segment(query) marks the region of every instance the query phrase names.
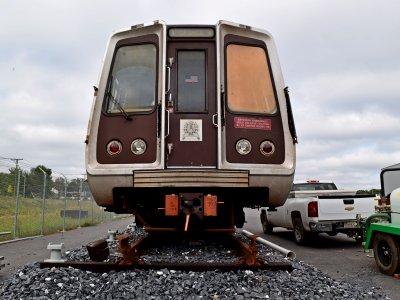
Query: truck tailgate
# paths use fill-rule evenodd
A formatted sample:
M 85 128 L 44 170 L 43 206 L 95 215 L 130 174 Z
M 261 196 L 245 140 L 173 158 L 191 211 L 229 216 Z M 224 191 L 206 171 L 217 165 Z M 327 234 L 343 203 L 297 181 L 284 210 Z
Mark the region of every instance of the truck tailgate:
M 356 195 L 356 191 L 350 190 L 303 190 L 299 191 L 291 191 L 289 195 L 293 198 L 317 197 L 320 196 L 329 196 L 336 197 L 338 196 L 347 197 L 351 195 L 350 197 Z
M 361 195 L 345 197 L 337 195 L 339 196 L 318 196 L 318 217 L 320 221 L 337 220 L 355 220 L 357 214 L 360 214 L 362 218 L 365 218 L 376 212 L 375 211 L 375 205 L 378 203 L 374 200 L 376 199 L 370 195 Z

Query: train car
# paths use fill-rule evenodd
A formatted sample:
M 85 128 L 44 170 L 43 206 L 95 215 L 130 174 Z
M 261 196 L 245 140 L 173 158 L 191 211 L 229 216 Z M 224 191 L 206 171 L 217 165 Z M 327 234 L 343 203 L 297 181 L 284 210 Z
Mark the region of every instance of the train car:
M 295 168 L 295 145 L 297 140 L 288 92 L 285 87 L 274 41 L 269 33 L 252 27 L 220 20 L 216 25 L 168 25 L 161 21 L 153 21 L 116 32 L 109 40 L 91 112 L 86 141 L 86 165 L 88 181 L 94 198 L 97 204 L 117 213 L 133 213 L 147 230 L 190 230 L 221 231 L 244 226 L 243 207 L 279 206 L 284 203 L 292 185 Z

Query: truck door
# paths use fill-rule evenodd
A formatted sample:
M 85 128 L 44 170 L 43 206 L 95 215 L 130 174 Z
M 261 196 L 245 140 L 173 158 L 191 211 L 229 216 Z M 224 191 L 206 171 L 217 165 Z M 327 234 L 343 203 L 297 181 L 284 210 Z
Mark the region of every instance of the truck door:
M 216 69 L 215 46 L 214 42 L 190 40 L 191 41 L 169 41 L 167 45 L 167 67 L 166 122 L 166 168 L 183 167 L 216 167 L 217 161 L 217 144 L 216 109 Z

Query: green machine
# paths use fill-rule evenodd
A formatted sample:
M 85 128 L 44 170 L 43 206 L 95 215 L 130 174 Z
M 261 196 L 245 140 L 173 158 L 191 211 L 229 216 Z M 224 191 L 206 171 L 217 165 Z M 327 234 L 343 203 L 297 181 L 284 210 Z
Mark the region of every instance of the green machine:
M 392 275 L 396 273 L 400 273 L 400 163 L 392 166 L 382 169 L 380 176 L 381 182 L 381 193 L 382 197 L 379 202 L 379 205 L 376 207 L 377 213 L 371 216 L 365 220 L 365 235 L 366 239 L 364 249 L 373 249 L 376 263 L 379 270 L 383 273 L 388 275 Z

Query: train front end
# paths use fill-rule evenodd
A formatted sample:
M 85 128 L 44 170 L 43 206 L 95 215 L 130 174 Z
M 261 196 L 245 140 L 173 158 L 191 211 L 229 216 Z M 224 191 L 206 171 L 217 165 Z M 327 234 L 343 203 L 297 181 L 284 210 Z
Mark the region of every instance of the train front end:
M 278 206 L 283 204 L 290 190 L 294 176 L 296 135 L 288 94 L 285 88 L 274 42 L 269 33 L 248 26 L 222 21 L 215 26 L 197 25 L 167 25 L 159 20 L 151 23 L 138 25 L 116 33 L 110 38 L 94 100 L 87 133 L 86 164 L 88 180 L 96 203 L 116 213 L 134 213 L 137 219 L 149 230 L 231 230 L 235 227 L 241 227 L 245 221 L 243 207 Z

